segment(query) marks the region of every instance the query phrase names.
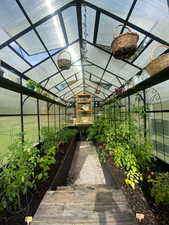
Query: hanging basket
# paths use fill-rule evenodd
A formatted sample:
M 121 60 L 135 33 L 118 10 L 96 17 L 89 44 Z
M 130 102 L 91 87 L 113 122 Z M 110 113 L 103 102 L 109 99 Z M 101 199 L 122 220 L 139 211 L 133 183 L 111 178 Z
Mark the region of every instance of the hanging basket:
M 100 94 L 100 90 L 97 89 L 95 92 L 96 94 Z
M 145 70 L 150 74 L 148 75 L 152 76 L 166 68 L 169 67 L 169 53 L 168 53 L 161 55 L 156 58 L 149 63 L 145 68 Z M 162 45 L 157 46 L 159 47 L 163 46 L 164 47 L 169 48 L 168 46 Z M 154 48 L 153 52 L 154 54 L 154 50 L 155 50 Z
M 71 65 L 71 56 L 69 52 L 65 51 L 61 52 L 58 56 L 57 62 L 58 66 L 61 70 L 66 70 L 70 69 Z
M 118 88 L 116 88 L 115 91 L 116 94 L 119 95 L 121 94 L 126 90 L 122 87 Z
M 120 36 L 116 36 L 114 33 L 113 37 L 114 39 L 111 46 L 112 48 L 112 52 L 113 56 L 117 59 L 126 59 L 133 55 L 136 51 L 137 47 L 137 43 L 139 39 L 139 35 L 138 34 L 133 32 L 127 27 L 124 27 L 130 31 L 123 34 L 118 35 Z M 120 26 L 124 26 L 122 25 L 118 25 L 115 29 Z

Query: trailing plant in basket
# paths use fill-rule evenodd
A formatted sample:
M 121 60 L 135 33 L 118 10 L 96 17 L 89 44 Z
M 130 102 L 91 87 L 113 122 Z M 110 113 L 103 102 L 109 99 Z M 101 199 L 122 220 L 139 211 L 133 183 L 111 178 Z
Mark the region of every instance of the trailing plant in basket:
M 23 145 L 20 139 L 17 139 L 13 144 L 9 146 L 9 150 L 6 156 L 7 160 L 7 164 L 1 168 L 0 175 L 0 209 L 1 211 L 6 209 L 15 210 L 21 208 L 21 197 L 23 196 L 30 190 L 34 187 L 35 183 L 34 175 L 36 166 L 39 158 L 39 150 L 32 146 L 32 143 L 26 141 Z

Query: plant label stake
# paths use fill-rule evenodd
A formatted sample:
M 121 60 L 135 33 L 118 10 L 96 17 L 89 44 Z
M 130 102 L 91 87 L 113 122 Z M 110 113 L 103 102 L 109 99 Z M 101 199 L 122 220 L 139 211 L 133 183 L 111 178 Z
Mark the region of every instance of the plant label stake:
M 139 221 L 140 223 L 144 218 L 144 214 L 138 213 L 136 213 L 136 217 Z
M 25 221 L 27 224 L 28 225 L 32 222 L 32 216 L 27 216 L 26 218 L 25 216 Z

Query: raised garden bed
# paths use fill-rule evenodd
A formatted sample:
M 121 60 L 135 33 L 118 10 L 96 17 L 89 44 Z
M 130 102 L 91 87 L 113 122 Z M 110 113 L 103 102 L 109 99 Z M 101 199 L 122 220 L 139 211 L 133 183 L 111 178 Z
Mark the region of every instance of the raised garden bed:
M 21 202 L 23 202 L 22 209 L 17 212 L 19 213 L 11 212 L 5 212 L 2 217 L 1 215 L 0 218 L 0 225 L 25 225 L 25 216 L 33 216 L 35 213 L 45 193 L 48 189 L 56 188 L 59 184 L 60 182 L 60 185 L 64 185 L 66 180 L 70 165 L 71 165 L 72 160 L 74 152 L 76 145 L 76 137 L 73 137 L 69 143 L 60 143 L 58 150 L 55 156 L 56 162 L 56 163 L 50 166 L 50 170 L 48 171 L 49 177 L 44 181 L 40 181 L 36 183 L 36 189 L 31 191 L 32 192 L 28 195 L 28 199 L 21 199 Z M 59 182 L 58 181 L 59 178 L 62 178 Z M 66 168 L 65 171 L 61 169 Z M 24 204 L 27 203 L 29 204 Z
M 154 200 L 151 196 L 150 192 L 151 184 L 144 180 L 139 184 L 136 185 L 135 189 L 133 189 L 128 185 L 124 182 L 126 176 L 124 170 L 120 168 L 115 167 L 113 158 L 109 158 L 105 164 L 107 169 L 108 169 L 112 176 L 112 180 L 113 180 L 115 186 L 122 189 L 125 195 L 129 205 L 132 210 L 134 214 L 139 213 L 144 214 L 144 219 L 139 222 L 139 224 L 146 225 L 169 225 L 169 218 L 168 220 L 169 212 L 169 205 L 157 205 Z M 169 165 L 168 165 L 162 161 L 157 159 L 153 163 L 151 168 L 149 172 L 150 173 L 168 172 L 169 170 Z M 102 150 L 102 146 L 97 145 L 96 143 L 97 148 L 101 148 Z M 145 177 L 148 174 L 144 174 Z

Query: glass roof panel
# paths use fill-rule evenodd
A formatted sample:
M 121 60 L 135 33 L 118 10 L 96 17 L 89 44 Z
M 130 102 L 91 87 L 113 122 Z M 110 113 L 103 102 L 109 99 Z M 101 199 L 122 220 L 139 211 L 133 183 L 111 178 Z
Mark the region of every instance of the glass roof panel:
M 84 69 L 86 72 L 86 73 L 90 72 L 89 73 L 99 76 L 97 77 L 101 77 L 103 73 L 103 70 L 97 67 L 92 65 L 93 66 L 85 66 Z
M 85 77 L 93 83 L 100 86 L 101 87 L 103 87 L 105 89 L 109 89 L 111 85 L 111 84 L 107 82 L 105 80 L 103 81 L 102 79 L 100 83 L 100 78 L 98 78 L 94 76 L 89 77 L 91 76 L 88 74 L 86 75 L 85 73 Z
M 127 64 L 127 63 L 120 60 L 114 59 L 113 56 L 109 64 L 108 69 L 108 70 L 117 75 L 118 75 L 127 80 L 129 79 L 137 73 L 140 70 L 136 68 L 129 64 Z
M 110 12 L 114 14 L 119 16 L 120 17 L 125 19 L 127 16 L 129 10 L 131 6 L 133 1 L 131 0 L 125 0 L 121 1 L 117 0 L 103 0 L 105 1 L 101 0 L 90 0 L 90 4 L 91 3 Z
M 169 27 L 169 16 L 168 5 L 166 0 L 160 1 L 162 0 L 154 0 L 152 1 L 146 0 L 143 2 L 142 0 L 138 0 L 132 13 L 129 21 L 146 30 L 158 36 L 167 41 L 169 41 L 169 35 L 168 37 Z
M 71 91 L 69 87 L 65 88 L 64 90 L 57 93 L 58 96 L 61 96 L 65 94 L 70 91 Z M 71 88 L 72 90 L 82 84 L 82 80 L 80 80 L 75 83 L 71 85 Z
M 60 18 L 56 15 L 44 23 L 37 27 L 37 30 L 46 46 L 48 49 L 49 50 L 57 48 L 62 48 L 66 45 L 64 37 L 60 23 L 59 19 Z
M 30 78 L 38 82 L 42 81 L 43 80 L 49 76 L 59 71 L 57 69 L 55 66 L 51 60 L 52 59 L 49 59 L 45 61 L 36 67 L 27 72 L 26 75 Z
M 87 55 L 88 60 L 102 67 L 105 67 L 107 63 L 110 56 L 108 53 L 106 53 L 99 49 L 93 46 L 88 44 L 87 47 L 88 52 Z
M 59 9 L 66 4 L 72 1 L 70 0 L 35 0 L 20 0 L 20 1 L 28 14 L 33 23 L 37 22 L 37 21 L 46 16 L 54 12 L 54 11 Z
M 73 41 L 78 39 L 78 33 L 77 16 L 75 7 L 71 7 L 63 11 L 62 16 L 63 14 L 63 19 L 65 24 L 66 32 L 68 37 L 68 41 L 69 43 L 73 42 Z
M 114 85 L 118 87 L 120 86 L 120 84 L 115 76 L 114 76 L 109 73 L 105 72 L 104 77 L 103 75 L 103 79 L 107 81 L 108 82 L 109 82 Z
M 96 11 L 88 7 L 85 8 L 85 7 L 86 6 L 82 7 L 82 20 L 83 24 L 82 27 L 85 32 L 85 25 L 84 27 L 85 21 L 85 12 L 86 14 L 86 26 L 87 36 L 87 40 L 90 40 L 88 41 L 93 42 L 94 29 L 95 21 Z M 85 39 L 85 37 L 83 34 L 83 38 Z M 86 8 L 86 13 L 85 11 Z M 83 33 L 84 35 L 84 32 Z
M 121 24 L 119 22 L 105 15 L 101 14 L 99 26 L 97 41 L 97 44 L 102 45 L 106 48 L 106 50 L 110 51 L 111 53 L 111 44 L 115 35 L 115 37 L 119 35 L 122 28 L 120 25 L 119 27 L 117 26 Z M 134 32 L 138 33 L 139 37 L 138 45 L 143 40 L 144 36 L 144 35 L 133 29 L 130 29 Z M 125 32 L 128 30 L 126 29 L 123 31 Z
M 29 24 L 21 11 L 18 6 L 16 2 L 17 1 L 6 0 L 5 1 L 1 1 L 0 14 L 0 43 L 2 43 L 23 30 L 29 26 Z
M 88 92 L 94 96 L 101 97 L 99 98 L 104 99 L 105 97 L 103 93 L 101 91 L 100 94 L 96 94 L 94 89 L 88 86 L 86 88 L 85 86 L 85 91 Z
M 18 39 L 16 40 L 25 51 L 29 55 L 39 54 L 40 53 L 45 52 L 45 49 L 38 38 L 34 31 L 31 31 L 27 33 Z
M 23 58 L 32 65 L 36 65 L 37 64 L 43 60 L 49 57 L 48 53 L 47 52 L 39 53 L 41 54 L 32 55 L 28 55 L 27 52 L 26 52 L 15 42 L 13 42 L 9 44 L 11 48 L 15 51 Z M 49 52 L 52 54 L 54 53 L 58 50 L 53 51 L 55 50 Z
M 65 96 L 65 100 L 70 100 L 70 98 L 74 97 L 73 93 L 72 92 L 68 92 Z M 77 95 L 78 93 L 83 91 L 83 90 L 82 86 L 80 86 L 74 90 L 74 94 Z M 74 100 L 73 98 L 72 100 Z
M 67 70 L 63 71 L 62 72 L 62 73 L 65 79 L 69 78 L 71 75 L 76 74 L 77 74 L 77 78 L 80 79 L 81 79 L 82 75 L 81 70 L 78 70 L 81 68 L 74 66 L 72 66 L 69 70 L 65 71 Z
M 85 84 L 91 88 L 93 87 L 94 92 L 97 90 L 95 89 L 102 90 L 100 91 L 108 95 L 111 93 L 109 91 L 105 89 L 100 86 L 99 87 L 98 89 L 98 85 L 91 81 L 87 80 L 85 80 Z
M 64 90 L 67 86 L 68 87 L 67 83 L 65 81 L 64 83 L 57 85 L 56 84 L 56 89 L 60 91 Z
M 134 63 L 142 68 L 144 68 L 151 60 L 156 58 L 158 56 L 167 49 L 165 48 L 167 47 L 161 46 L 160 45 L 158 42 L 154 41 L 144 50 L 144 51 L 134 62 Z
M 88 84 L 90 84 L 90 86 L 94 87 L 94 88 L 99 90 L 103 92 L 108 95 L 111 94 L 111 93 L 107 87 L 105 89 L 105 85 L 107 85 L 107 82 L 103 81 L 102 80 L 100 84 L 100 80 L 97 84 L 97 81 L 96 83 L 94 79 L 93 79 L 89 81 L 88 79 Z M 99 87 L 98 85 L 99 83 Z
M 52 77 L 53 78 L 50 78 L 46 86 L 47 89 L 49 89 L 58 84 L 62 82 L 64 82 L 64 80 L 60 74 L 58 73 L 57 75 Z M 42 83 L 45 84 L 45 83 L 46 82 Z
M 76 77 L 74 76 L 70 77 L 72 78 L 67 79 L 67 81 L 70 86 L 77 82 Z
M 8 47 L 6 47 L 0 50 L 0 58 L 7 63 L 13 67 L 17 69 L 21 72 L 22 72 L 30 68 L 30 66 L 23 60 L 14 52 Z

